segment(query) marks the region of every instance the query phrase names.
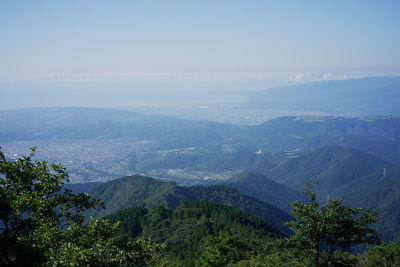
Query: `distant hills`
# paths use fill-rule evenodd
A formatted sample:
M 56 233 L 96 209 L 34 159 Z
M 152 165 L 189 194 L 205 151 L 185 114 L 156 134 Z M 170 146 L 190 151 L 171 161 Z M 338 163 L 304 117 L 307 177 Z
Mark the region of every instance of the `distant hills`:
M 284 205 L 293 201 L 304 201 L 304 195 L 298 193 L 304 190 L 306 183 L 311 183 L 319 201 L 324 203 L 330 198 L 340 198 L 347 205 L 358 208 L 368 208 L 378 213 L 377 222 L 374 227 L 378 230 L 384 240 L 394 240 L 400 237 L 400 192 L 400 163 L 392 164 L 358 150 L 341 147 L 324 147 L 282 162 L 269 170 L 270 179 L 263 175 L 252 173 L 243 173 L 228 180 L 223 184 L 236 188 L 241 192 L 255 197 L 289 211 Z
M 146 141 L 151 149 L 147 152 L 151 153 L 166 149 L 170 153 L 177 149 L 192 149 L 178 154 L 173 153 L 167 156 L 179 158 L 179 162 L 173 158 L 169 164 L 177 164 L 182 161 L 182 157 L 213 157 L 208 165 L 213 164 L 230 168 L 230 164 L 234 166 L 241 161 L 248 165 L 253 163 L 256 170 L 259 158 L 266 154 L 270 155 L 291 150 L 309 151 L 326 146 L 343 146 L 357 149 L 389 161 L 395 162 L 400 159 L 400 117 L 364 117 L 354 118 L 332 117 L 281 117 L 256 126 L 238 126 L 218 123 L 189 121 L 166 116 L 146 115 L 125 111 L 102 109 L 76 108 L 39 108 L 10 111 L 0 111 L 0 142 L 35 140 L 111 140 L 126 139 Z M 205 159 L 195 162 L 189 158 L 190 167 L 200 166 L 204 163 Z M 147 160 L 142 163 L 144 167 L 149 164 Z M 146 154 L 138 156 L 146 160 Z M 164 165 L 168 162 L 163 157 Z M 258 156 L 252 155 L 258 151 Z M 264 161 L 270 159 L 260 159 Z
M 344 203 L 353 207 L 372 209 L 378 213 L 378 218 L 375 226 L 385 240 L 392 240 L 400 237 L 400 199 L 400 163 L 391 164 L 373 156 L 357 150 L 340 147 L 325 147 L 292 159 L 288 159 L 270 170 L 270 177 L 276 181 L 290 187 L 295 190 L 300 191 L 304 189 L 306 183 L 311 183 L 313 188 L 317 194 L 319 202 L 325 203 L 329 198 L 338 198 L 343 199 Z M 259 179 L 254 188 L 263 188 L 265 179 Z M 249 181 L 248 185 L 241 185 L 245 188 L 251 184 Z M 295 196 L 295 194 L 286 194 L 285 196 Z M 255 196 L 253 192 L 249 191 L 249 194 Z M 265 183 L 269 185 L 270 181 Z
M 271 170 L 272 177 L 277 181 L 300 191 L 304 189 L 306 183 L 319 183 L 315 187 L 319 195 L 324 196 L 329 195 L 334 198 L 336 192 L 338 192 L 342 186 L 352 182 L 357 179 L 370 174 L 378 170 L 382 170 L 388 163 L 378 158 L 357 150 L 340 147 L 324 147 L 294 159 L 290 159 L 280 164 Z
M 259 199 L 265 202 L 270 203 L 288 212 L 290 211 L 288 204 L 294 201 L 305 201 L 305 196 L 297 191 L 283 184 L 278 183 L 266 176 L 256 173 L 246 172 L 234 176 L 228 180 L 223 183 L 223 185 L 232 187 L 243 193 Z
M 350 114 L 358 116 L 371 115 L 400 115 L 400 108 L 397 99 L 400 99 L 400 77 L 369 77 L 356 79 L 322 81 L 265 90 L 253 93 L 249 98 L 248 106 L 257 108 L 276 109 L 306 111 L 314 111 L 335 114 Z
M 210 122 L 194 122 L 161 115 L 146 115 L 133 112 L 109 109 L 95 108 L 59 107 L 52 108 L 36 108 L 6 111 L 0 111 L 0 142 L 10 141 L 67 139 L 71 140 L 82 139 L 108 139 L 129 138 L 139 140 L 151 140 L 157 143 L 157 147 L 168 148 L 182 147 L 194 145 L 201 145 L 206 142 L 210 143 L 222 141 L 222 133 L 229 133 L 232 126 L 225 124 L 221 124 Z
M 282 117 L 267 122 L 263 124 L 246 128 L 248 140 L 253 140 L 254 144 L 267 153 L 274 153 L 285 151 L 309 151 L 328 146 L 339 146 L 357 149 L 386 160 L 395 162 L 400 159 L 400 117 L 362 117 L 354 118 L 332 117 L 316 117 Z

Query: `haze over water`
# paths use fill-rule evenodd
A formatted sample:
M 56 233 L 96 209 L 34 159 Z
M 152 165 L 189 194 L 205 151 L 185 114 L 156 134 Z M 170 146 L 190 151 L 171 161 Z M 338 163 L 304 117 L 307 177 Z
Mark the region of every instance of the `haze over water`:
M 268 1 L 122 1 L 115 2 L 99 1 L 9 1 L 0 3 L 0 90 L 2 98 L 1 109 L 47 106 L 127 107 L 145 105 L 176 105 L 239 102 L 245 99 L 244 93 L 285 85 L 318 80 L 340 79 L 378 75 L 399 75 L 400 39 L 398 32 L 400 19 L 397 13 L 400 6 L 399 1 L 318 1 L 296 2 Z

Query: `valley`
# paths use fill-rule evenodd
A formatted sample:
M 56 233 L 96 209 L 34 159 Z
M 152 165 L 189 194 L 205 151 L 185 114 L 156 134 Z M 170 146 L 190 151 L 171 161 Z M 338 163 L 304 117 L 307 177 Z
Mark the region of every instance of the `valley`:
M 270 169 L 288 159 L 297 157 L 326 146 L 337 146 L 359 150 L 388 162 L 394 163 L 400 161 L 400 118 L 387 116 L 363 117 L 351 118 L 326 116 L 288 117 L 280 117 L 255 126 L 239 126 L 230 124 L 200 121 L 191 121 L 156 115 L 145 115 L 123 111 L 101 109 L 51 108 L 0 112 L 0 144 L 7 157 L 12 159 L 27 153 L 32 146 L 38 146 L 37 158 L 63 163 L 69 171 L 71 182 L 102 181 L 134 174 L 140 174 L 159 178 L 176 180 L 184 184 L 207 183 L 226 180 L 233 175 L 245 171 L 252 171 L 270 175 Z M 31 116 L 30 124 L 25 124 L 26 116 Z

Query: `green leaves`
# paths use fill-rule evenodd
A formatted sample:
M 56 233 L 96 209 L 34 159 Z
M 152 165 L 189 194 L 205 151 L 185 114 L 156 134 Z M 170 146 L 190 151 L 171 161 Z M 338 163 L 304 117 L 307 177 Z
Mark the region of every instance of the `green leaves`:
M 291 214 L 297 219 L 286 224 L 294 233 L 288 240 L 291 247 L 292 247 L 304 256 L 310 258 L 315 265 L 320 265 L 324 257 L 331 261 L 334 257 L 334 253 L 339 249 L 344 250 L 354 245 L 366 243 L 372 244 L 378 241 L 377 233 L 368 226 L 376 221 L 376 214 L 368 210 L 356 209 L 341 205 L 341 200 L 335 199 L 329 200 L 327 204 L 321 207 L 317 201 L 315 193 L 311 190 L 311 186 L 307 185 L 305 192 L 309 199 L 309 203 L 294 202 L 289 205 L 293 208 Z
M 91 219 L 87 227 L 83 226 L 83 217 L 82 212 L 100 205 L 100 201 L 91 198 L 90 194 L 74 194 L 69 190 L 62 190 L 63 186 L 68 179 L 68 175 L 64 167 L 60 164 L 49 164 L 45 161 L 32 161 L 36 148 L 32 148 L 29 156 L 22 157 L 14 161 L 8 161 L 0 150 L 0 263 L 4 266 L 30 266 L 34 265 L 55 266 L 110 266 L 141 265 L 154 258 L 155 252 L 160 249 L 162 245 L 155 245 L 147 240 L 130 241 L 125 245 L 120 245 L 118 242 L 119 223 L 113 224 L 106 220 L 98 219 Z
M 396 242 L 387 244 L 388 243 L 384 243 L 372 248 L 360 256 L 361 260 L 359 266 L 367 267 L 382 266 L 400 266 L 400 239 Z
M 222 231 L 217 234 L 209 236 L 204 240 L 205 246 L 202 252 L 196 261 L 196 266 L 214 266 L 216 267 L 228 265 L 250 257 L 252 255 L 257 254 L 255 244 L 252 244 L 249 242 L 232 235 L 227 232 Z
M 53 245 L 46 253 L 48 260 L 44 266 L 125 266 L 144 265 L 147 261 L 151 260 L 156 253 L 163 248 L 163 245 L 155 245 L 148 240 L 141 239 L 135 240 L 129 240 L 126 244 L 122 246 L 118 244 L 119 223 L 113 224 L 107 220 L 99 219 L 91 219 L 87 227 L 74 223 L 68 226 L 68 230 L 62 233 L 61 242 L 56 243 L 56 246 Z

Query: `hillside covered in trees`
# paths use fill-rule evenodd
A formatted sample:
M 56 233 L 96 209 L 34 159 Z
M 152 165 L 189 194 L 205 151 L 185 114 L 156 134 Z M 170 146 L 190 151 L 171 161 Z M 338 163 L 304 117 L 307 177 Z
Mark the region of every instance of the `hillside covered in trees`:
M 291 219 L 287 213 L 270 204 L 241 193 L 233 188 L 222 186 L 193 186 L 187 187 L 183 186 L 179 186 L 174 182 L 162 182 L 149 177 L 137 176 L 130 176 L 108 182 L 99 186 L 91 192 L 91 197 L 104 201 L 105 208 L 99 208 L 96 210 L 88 213 L 88 215 L 99 217 L 107 215 L 122 209 L 125 209 L 134 206 L 142 206 L 149 207 L 162 205 L 163 207 L 175 209 L 182 201 L 189 200 L 200 200 L 227 205 L 247 212 L 264 219 L 282 231 L 287 232 L 287 228 L 283 227 L 283 223 Z
M 224 233 L 234 240 L 242 247 L 236 247 L 232 246 L 232 250 L 236 250 L 236 260 L 240 260 L 257 254 L 261 252 L 262 244 L 284 236 L 278 230 L 259 218 L 234 208 L 214 203 L 199 201 L 182 202 L 176 209 L 168 209 L 162 206 L 156 206 L 149 209 L 141 207 L 125 209 L 107 216 L 112 222 L 121 222 L 121 226 L 122 238 L 135 237 L 142 236 L 150 239 L 155 242 L 166 244 L 166 254 L 174 260 L 180 263 L 179 266 L 193 266 L 206 250 L 207 240 L 212 236 L 217 236 Z

